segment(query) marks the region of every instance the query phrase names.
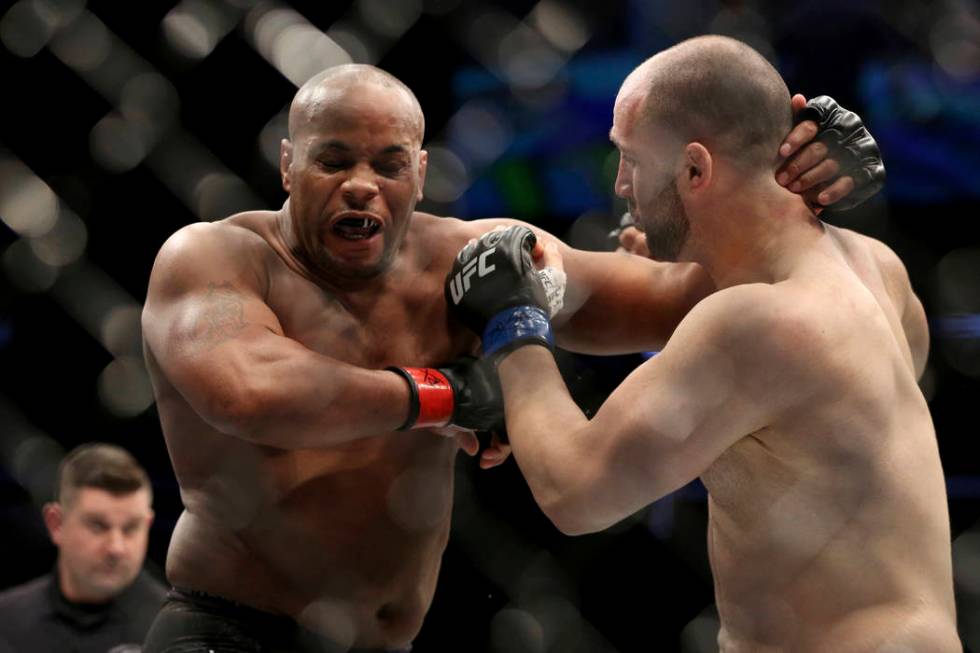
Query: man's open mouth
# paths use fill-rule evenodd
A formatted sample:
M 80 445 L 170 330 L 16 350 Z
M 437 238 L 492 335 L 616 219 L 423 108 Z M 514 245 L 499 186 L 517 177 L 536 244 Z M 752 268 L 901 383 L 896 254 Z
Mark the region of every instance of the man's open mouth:
M 382 226 L 381 221 L 375 218 L 368 216 L 351 216 L 342 218 L 334 223 L 331 228 L 333 233 L 343 238 L 350 240 L 361 240 L 370 238 L 378 232 Z

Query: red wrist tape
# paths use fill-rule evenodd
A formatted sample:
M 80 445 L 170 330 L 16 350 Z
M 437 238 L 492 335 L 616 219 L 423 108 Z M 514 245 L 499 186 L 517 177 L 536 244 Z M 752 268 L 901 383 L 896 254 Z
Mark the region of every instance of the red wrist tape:
M 446 376 L 436 369 L 432 368 L 396 368 L 410 384 L 414 401 L 417 406 L 417 415 L 413 422 L 411 418 L 401 429 L 439 427 L 448 425 L 452 419 L 455 408 L 455 402 L 453 389 Z M 415 412 L 414 405 L 410 411 L 410 419 Z

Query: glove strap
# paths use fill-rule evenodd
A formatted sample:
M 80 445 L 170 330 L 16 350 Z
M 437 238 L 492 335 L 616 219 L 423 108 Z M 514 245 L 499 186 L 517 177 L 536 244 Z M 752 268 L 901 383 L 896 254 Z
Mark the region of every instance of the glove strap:
M 432 368 L 412 368 L 388 367 L 387 370 L 397 373 L 405 379 L 410 388 L 409 413 L 405 421 L 397 430 L 417 429 L 446 426 L 451 421 L 455 408 L 454 392 L 448 378 L 439 370 Z
M 540 307 L 532 305 L 509 307 L 495 315 L 486 324 L 483 334 L 483 350 L 485 356 L 506 352 L 524 344 L 539 344 L 553 351 L 554 339 L 548 313 Z

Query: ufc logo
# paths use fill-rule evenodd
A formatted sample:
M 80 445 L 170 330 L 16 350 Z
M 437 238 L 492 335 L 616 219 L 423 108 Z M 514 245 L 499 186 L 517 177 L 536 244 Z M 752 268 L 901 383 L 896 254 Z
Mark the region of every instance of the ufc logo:
M 470 290 L 471 284 L 470 279 L 476 273 L 479 279 L 495 271 L 495 264 L 487 264 L 487 259 L 496 251 L 495 245 L 484 252 L 464 265 L 462 269 L 454 275 L 450 283 L 450 289 L 452 298 L 454 304 L 459 304 L 465 293 Z

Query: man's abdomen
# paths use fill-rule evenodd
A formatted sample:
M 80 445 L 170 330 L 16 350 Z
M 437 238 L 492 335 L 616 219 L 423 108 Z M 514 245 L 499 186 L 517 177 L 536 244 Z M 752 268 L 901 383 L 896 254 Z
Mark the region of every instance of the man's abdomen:
M 223 496 L 228 483 L 212 483 L 208 495 L 189 502 L 173 536 L 167 564 L 168 578 L 174 586 L 206 592 L 269 612 L 289 615 L 307 627 L 361 647 L 404 645 L 415 636 L 431 601 L 441 558 L 448 536 L 452 491 L 452 443 L 424 433 L 394 435 L 402 440 L 391 447 L 384 436 L 363 441 L 348 450 L 276 452 L 260 468 L 252 471 L 256 480 L 245 489 L 254 493 L 248 497 Z M 241 514 L 250 514 L 247 523 L 222 523 L 222 503 L 241 521 Z M 233 503 L 247 501 L 251 514 Z M 421 436 L 417 446 L 405 446 Z

